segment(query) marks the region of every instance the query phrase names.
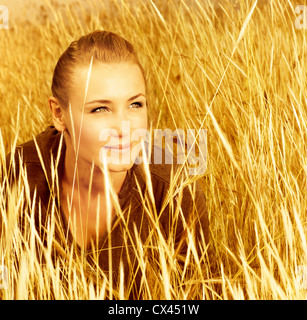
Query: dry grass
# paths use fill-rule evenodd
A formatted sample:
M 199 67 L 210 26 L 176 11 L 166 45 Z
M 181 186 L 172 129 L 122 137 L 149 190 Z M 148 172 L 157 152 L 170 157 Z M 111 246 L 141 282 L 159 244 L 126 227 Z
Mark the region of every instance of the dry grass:
M 208 169 L 201 182 L 205 192 L 209 216 L 212 253 L 209 262 L 203 257 L 196 256 L 193 241 L 189 240 L 189 252 L 183 272 L 172 259 L 173 251 L 156 229 L 147 247 L 135 246 L 143 276 L 144 298 L 157 299 L 300 299 L 306 297 L 306 291 L 295 269 L 301 265 L 307 266 L 306 221 L 307 206 L 306 189 L 307 162 L 306 157 L 307 116 L 306 111 L 306 31 L 295 29 L 295 2 L 273 0 L 253 7 L 254 1 L 239 1 L 239 7 L 235 8 L 229 4 L 218 10 L 200 1 L 141 1 L 134 5 L 114 0 L 107 3 L 116 13 L 111 16 L 100 10 L 77 13 L 71 6 L 51 24 L 14 26 L 1 31 L 0 54 L 5 58 L 0 61 L 1 132 L 0 155 L 2 161 L 12 146 L 30 139 L 51 123 L 46 101 L 49 95 L 53 67 L 58 57 L 71 41 L 80 35 L 99 28 L 109 29 L 122 34 L 138 48 L 140 57 L 148 76 L 148 93 L 150 104 L 150 116 L 154 127 L 208 129 Z M 9 290 L 0 290 L 0 297 L 4 299 L 84 299 L 114 297 L 123 299 L 128 297 L 130 291 L 120 283 L 117 288 L 110 288 L 108 277 L 97 269 L 90 269 L 83 256 L 77 255 L 72 248 L 63 248 L 62 256 L 56 262 L 52 261 L 53 228 L 51 222 L 47 248 L 41 246 L 41 257 L 37 253 L 40 241 L 33 225 L 33 211 L 30 204 L 24 207 L 27 197 L 26 183 L 22 183 L 14 190 L 8 190 L 4 170 L 2 170 L 0 205 L 1 228 L 0 257 L 9 268 Z M 145 251 L 153 245 L 159 248 L 156 270 L 151 270 Z M 22 213 L 28 216 L 26 235 L 21 235 L 17 225 L 17 216 Z M 8 193 L 8 209 L 3 201 L 4 193 Z

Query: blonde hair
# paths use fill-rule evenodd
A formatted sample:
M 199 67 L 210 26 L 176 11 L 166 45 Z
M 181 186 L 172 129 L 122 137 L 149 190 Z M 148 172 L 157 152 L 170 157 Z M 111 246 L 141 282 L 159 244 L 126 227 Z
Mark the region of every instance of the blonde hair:
M 69 46 L 59 59 L 54 70 L 51 90 L 54 97 L 57 98 L 62 107 L 67 107 L 69 103 L 68 92 L 73 79 L 72 76 L 77 66 L 88 65 L 93 57 L 93 62 L 111 63 L 130 62 L 138 64 L 145 78 L 144 71 L 139 61 L 133 45 L 122 37 L 110 31 L 95 31 L 80 38 L 80 39 L 73 42 Z

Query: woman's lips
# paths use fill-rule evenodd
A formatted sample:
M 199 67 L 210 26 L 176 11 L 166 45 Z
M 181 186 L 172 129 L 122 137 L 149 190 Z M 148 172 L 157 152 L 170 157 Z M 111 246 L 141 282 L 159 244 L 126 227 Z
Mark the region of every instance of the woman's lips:
M 131 147 L 131 143 L 127 143 L 129 144 L 120 145 L 108 146 L 103 146 L 103 148 L 116 151 L 121 152 L 125 152 L 129 151 Z

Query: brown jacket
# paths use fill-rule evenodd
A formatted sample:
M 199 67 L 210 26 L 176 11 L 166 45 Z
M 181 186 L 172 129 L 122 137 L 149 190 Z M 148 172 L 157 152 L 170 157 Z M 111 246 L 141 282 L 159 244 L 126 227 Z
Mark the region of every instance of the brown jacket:
M 196 201 L 192 201 L 191 195 L 187 187 L 183 189 L 183 195 L 181 205 L 184 218 L 178 218 L 175 224 L 172 218 L 172 205 L 166 205 L 164 209 L 163 204 L 170 186 L 171 169 L 176 167 L 168 164 L 149 164 L 154 198 L 154 205 L 157 215 L 153 220 L 145 206 L 141 196 L 146 196 L 148 187 L 142 169 L 141 165 L 134 164 L 132 168 L 129 170 L 118 196 L 119 204 L 123 213 L 123 218 L 116 216 L 112 222 L 112 231 L 104 233 L 99 243 L 99 265 L 104 272 L 109 272 L 109 250 L 111 244 L 112 256 L 112 272 L 114 281 L 116 281 L 120 263 L 122 259 L 125 273 L 125 279 L 129 279 L 133 274 L 137 265 L 137 259 L 135 253 L 139 238 L 143 243 L 149 243 L 151 232 L 156 226 L 154 220 L 159 221 L 159 227 L 162 235 L 168 240 L 169 234 L 174 237 L 173 242 L 181 255 L 186 251 L 186 236 L 185 223 L 194 222 L 193 227 L 200 242 L 201 230 L 208 242 L 208 219 L 205 207 L 205 197 L 198 183 L 196 183 Z M 26 167 L 31 197 L 36 193 L 36 198 L 40 200 L 43 209 L 41 217 L 36 219 L 37 229 L 46 226 L 52 203 L 58 203 L 58 218 L 64 235 L 67 235 L 65 246 L 74 243 L 72 235 L 67 228 L 67 223 L 62 213 L 60 201 L 61 189 L 56 186 L 61 186 L 52 175 L 52 159 L 59 159 L 57 167 L 58 181 L 62 179 L 64 167 L 65 144 L 63 139 L 61 145 L 61 134 L 53 127 L 49 127 L 35 138 L 38 148 L 33 140 L 25 143 L 17 148 L 14 156 L 17 165 L 19 157 L 22 161 L 22 165 Z M 7 155 L 7 166 L 13 181 L 18 175 L 19 171 L 18 164 L 13 171 L 8 162 L 11 155 Z M 138 297 L 138 284 L 136 280 L 136 287 L 134 291 L 134 297 Z M 154 152 L 164 152 L 161 148 L 154 146 Z M 173 200 L 175 208 L 179 200 L 176 195 Z M 142 194 L 138 191 L 138 187 L 142 190 Z M 135 236 L 135 229 L 139 236 Z

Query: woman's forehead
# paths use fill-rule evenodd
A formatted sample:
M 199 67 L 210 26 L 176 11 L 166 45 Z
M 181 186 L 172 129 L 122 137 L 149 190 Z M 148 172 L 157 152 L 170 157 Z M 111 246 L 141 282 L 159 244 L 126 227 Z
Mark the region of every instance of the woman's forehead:
M 77 66 L 74 71 L 74 78 L 78 80 L 82 79 L 87 80 L 90 76 L 90 79 L 96 77 L 103 77 L 103 79 L 108 78 L 112 79 L 113 78 L 124 78 L 139 77 L 143 77 L 142 71 L 138 64 L 129 62 L 110 63 L 94 62 L 93 64 L 83 65 Z
M 84 97 L 84 92 L 87 92 L 87 100 L 94 99 L 101 99 L 108 100 L 130 98 L 135 95 L 142 94 L 145 96 L 146 91 L 145 82 L 141 69 L 137 64 L 127 63 L 105 64 L 107 63 L 96 63 L 91 66 L 81 66 L 75 69 L 72 88 L 70 94 L 77 96 Z

